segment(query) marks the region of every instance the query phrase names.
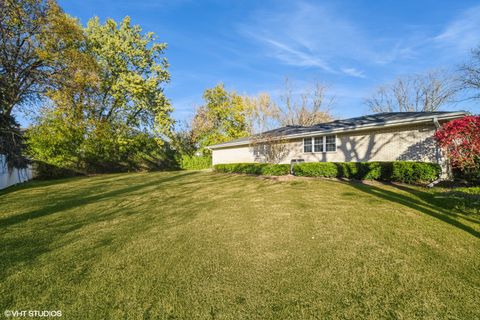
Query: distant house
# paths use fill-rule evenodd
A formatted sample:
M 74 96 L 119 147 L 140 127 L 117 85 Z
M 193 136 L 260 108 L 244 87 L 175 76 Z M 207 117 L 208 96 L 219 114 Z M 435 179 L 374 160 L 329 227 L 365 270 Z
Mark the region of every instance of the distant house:
M 434 131 L 444 122 L 465 116 L 466 112 L 392 112 L 390 113 L 381 113 L 348 119 L 334 121 L 307 127 L 299 126 L 287 126 L 265 132 L 259 135 L 235 140 L 210 146 L 213 164 L 237 163 L 246 162 L 272 162 L 269 158 L 269 149 L 274 141 L 280 142 L 284 147 L 276 162 L 281 163 L 289 163 L 293 160 L 309 162 L 349 162 L 372 161 L 393 161 L 397 160 L 434 162 L 442 164 L 442 155 L 433 138 Z

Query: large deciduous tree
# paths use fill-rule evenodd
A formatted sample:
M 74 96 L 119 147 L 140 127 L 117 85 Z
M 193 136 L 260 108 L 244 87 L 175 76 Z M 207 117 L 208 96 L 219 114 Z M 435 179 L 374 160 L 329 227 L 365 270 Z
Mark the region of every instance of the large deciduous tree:
M 129 126 L 140 129 L 146 126 L 155 129 L 157 133 L 164 134 L 168 132 L 172 124 L 170 116 L 171 106 L 164 94 L 162 85 L 169 81 L 168 64 L 164 54 L 167 45 L 163 43 L 158 43 L 154 34 L 150 32 L 142 34 L 140 26 L 131 24 L 130 18 L 126 17 L 119 25 L 112 19 L 107 20 L 105 24 L 101 24 L 98 18 L 94 18 L 89 21 L 86 29 L 87 41 L 87 50 L 95 59 L 99 67 L 99 89 L 100 99 L 95 112 L 99 120 L 108 121 L 119 121 Z
M 0 4 L 0 113 L 7 117 L 11 115 L 14 109 L 29 99 L 35 98 L 42 90 L 51 73 L 48 62 L 43 60 L 39 55 L 40 41 L 48 21 L 47 16 L 49 5 L 46 1 L 34 0 L 2 0 Z
M 14 116 L 15 111 L 21 107 L 32 106 L 39 100 L 54 83 L 55 76 L 63 71 L 61 59 L 68 55 L 72 30 L 71 18 L 67 17 L 53 0 L 1 0 L 0 5 L 0 153 L 6 155 L 10 166 L 22 167 L 26 166 L 26 159 L 22 156 L 23 146 L 22 136 Z
M 460 68 L 461 74 L 460 80 L 464 89 L 471 90 L 472 94 L 471 98 L 476 99 L 480 99 L 480 46 L 472 51 L 471 58 L 469 62 L 465 64 Z
M 158 150 L 162 150 L 165 137 L 169 133 L 172 122 L 170 115 L 171 107 L 164 94 L 162 85 L 169 80 L 168 65 L 164 55 L 166 44 L 157 42 L 153 33 L 143 34 L 140 27 L 130 23 L 130 18 L 126 17 L 119 25 L 110 18 L 102 25 L 97 18 L 91 19 L 78 42 L 76 54 L 65 67 L 71 71 L 71 76 L 64 78 L 62 84 L 48 91 L 52 104 L 43 110 L 35 125 L 28 134 L 31 154 L 35 159 L 66 167 L 94 172 L 128 169 L 138 169 L 138 158 L 151 158 L 144 152 L 155 144 Z M 45 134 L 51 132 L 50 136 Z
M 314 83 L 313 88 L 306 87 L 297 94 L 294 94 L 294 89 L 287 77 L 285 81 L 284 91 L 280 98 L 281 105 L 277 106 L 278 110 L 277 117 L 279 124 L 284 126 L 288 125 L 311 126 L 319 123 L 331 121 L 330 108 L 334 99 L 327 96 L 327 86 L 318 82 Z
M 245 100 L 248 105 L 250 129 L 252 134 L 259 133 L 278 127 L 291 125 L 304 126 L 311 126 L 319 123 L 331 121 L 332 117 L 330 113 L 330 108 L 333 103 L 333 98 L 327 96 L 327 86 L 318 82 L 314 83 L 312 87 L 307 87 L 300 90 L 294 88 L 288 78 L 286 78 L 283 90 L 277 103 L 268 93 L 261 93 L 257 96 L 253 97 L 245 97 Z
M 414 75 L 397 78 L 392 84 L 378 87 L 375 93 L 370 97 L 365 100 L 366 105 L 374 112 L 405 112 L 434 111 L 438 110 L 446 104 L 452 101 L 458 90 L 458 86 L 454 77 L 448 73 L 443 71 L 432 71 L 425 74 Z
M 210 145 L 225 142 L 234 139 L 247 136 L 249 135 L 249 125 L 247 118 L 249 112 L 248 105 L 242 97 L 234 92 L 228 92 L 222 83 L 213 88 L 205 90 L 203 97 L 205 104 L 197 108 L 192 124 L 192 130 L 194 134 L 194 138 L 197 142 L 200 149 L 204 152 L 209 152 L 204 148 Z

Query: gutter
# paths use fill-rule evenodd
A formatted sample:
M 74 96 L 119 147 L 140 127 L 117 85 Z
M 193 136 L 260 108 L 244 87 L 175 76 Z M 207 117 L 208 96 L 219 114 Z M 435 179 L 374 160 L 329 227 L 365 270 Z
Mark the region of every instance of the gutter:
M 440 177 L 426 186 L 429 188 L 432 188 L 439 183 L 445 180 L 447 180 L 448 179 L 444 178 L 449 176 L 449 172 L 448 168 L 445 168 L 445 164 L 443 160 L 442 159 L 441 151 L 437 143 L 435 143 L 436 147 L 437 159 L 437 163 L 440 164 L 442 172 Z M 437 130 L 441 128 L 441 126 L 438 120 L 437 116 L 434 116 L 432 120 Z
M 441 125 L 438 122 L 438 116 L 426 116 L 424 117 L 420 117 L 413 120 L 404 119 L 366 125 L 354 126 L 337 129 L 314 131 L 303 133 L 287 135 L 278 137 L 284 139 L 290 139 L 308 137 L 317 134 L 323 134 L 345 132 L 351 132 L 365 130 L 373 128 L 382 127 L 393 127 L 400 126 L 406 124 L 416 124 L 428 122 L 433 120 L 436 127 Z M 237 146 L 248 145 L 251 143 L 251 140 L 244 140 L 246 141 L 227 143 L 220 145 L 216 145 L 208 146 L 207 149 L 212 150 L 231 147 Z M 440 120 L 448 120 L 457 118 L 463 116 L 467 114 L 466 112 L 456 112 L 440 117 Z
M 433 118 L 433 122 L 436 128 L 439 129 L 441 126 L 439 122 L 437 117 L 435 115 Z

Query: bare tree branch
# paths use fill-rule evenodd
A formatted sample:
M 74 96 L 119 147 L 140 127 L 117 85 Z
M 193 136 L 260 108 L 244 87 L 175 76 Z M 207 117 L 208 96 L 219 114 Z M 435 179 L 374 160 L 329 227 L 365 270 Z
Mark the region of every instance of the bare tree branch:
M 267 133 L 264 133 L 252 136 L 250 146 L 253 150 L 255 161 L 265 163 L 280 163 L 289 154 L 289 149 L 287 144 L 287 140 L 281 136 L 277 136 Z
M 323 122 L 330 121 L 332 118 L 329 112 L 329 109 L 333 102 L 333 98 L 327 98 L 326 94 L 328 87 L 325 85 L 317 82 L 313 85 L 313 89 L 307 88 L 301 91 L 296 99 L 290 80 L 286 77 L 285 82 L 284 91 L 281 97 L 282 104 L 278 108 L 278 120 L 280 124 L 284 126 L 289 125 L 309 126 Z
M 472 55 L 470 61 L 462 66 L 460 67 L 461 76 L 460 81 L 462 85 L 462 89 L 471 90 L 473 95 L 469 98 L 474 99 L 480 99 L 480 46 L 476 49 L 472 50 Z
M 434 111 L 438 110 L 448 103 L 452 102 L 459 90 L 458 84 L 454 76 L 443 71 L 431 71 L 423 75 L 415 75 L 397 78 L 391 85 L 383 86 L 379 87 L 373 95 L 365 100 L 366 105 L 374 112 L 393 112 Z
M 257 134 L 277 127 L 293 125 L 304 126 L 308 126 L 333 120 L 330 114 L 330 108 L 334 99 L 327 96 L 327 91 L 328 87 L 320 83 L 314 83 L 313 88 L 307 88 L 295 93 L 288 77 L 285 81 L 283 92 L 280 98 L 280 103 L 276 103 L 268 94 L 262 93 L 255 97 L 243 97 L 250 111 L 249 116 L 249 121 L 251 134 Z

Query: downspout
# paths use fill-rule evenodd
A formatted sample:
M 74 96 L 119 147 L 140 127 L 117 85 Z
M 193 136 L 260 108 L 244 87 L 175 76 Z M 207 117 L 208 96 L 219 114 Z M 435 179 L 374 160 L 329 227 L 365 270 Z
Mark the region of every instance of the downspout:
M 440 175 L 439 179 L 436 180 L 430 183 L 427 187 L 432 187 L 444 180 L 445 180 L 450 177 L 450 172 L 449 168 L 448 163 L 445 163 L 443 155 L 442 150 L 439 148 L 438 143 L 435 142 L 436 154 L 436 158 L 437 162 L 440 166 L 442 171 Z M 434 116 L 432 120 L 437 130 L 441 128 L 441 126 L 436 116 Z

